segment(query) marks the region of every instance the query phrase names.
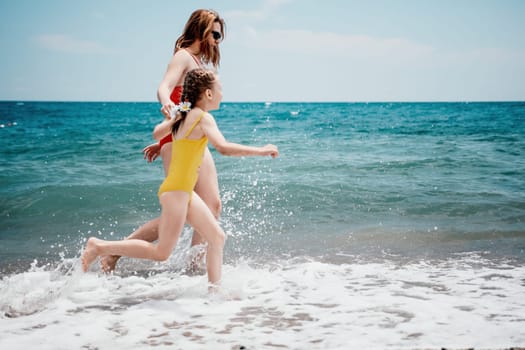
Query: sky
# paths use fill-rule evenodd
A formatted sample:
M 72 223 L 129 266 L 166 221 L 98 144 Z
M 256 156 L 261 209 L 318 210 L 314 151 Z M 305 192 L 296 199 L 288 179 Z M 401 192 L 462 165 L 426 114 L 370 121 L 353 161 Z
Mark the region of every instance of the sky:
M 89 101 L 156 101 L 156 91 L 172 54 L 175 41 L 192 11 L 199 8 L 210 8 L 218 11 L 226 22 L 226 38 L 221 44 L 221 63 L 219 70 L 226 102 L 262 101 L 317 102 L 440 101 L 525 101 L 525 0 L 260 0 L 246 1 L 104 0 L 75 1 L 67 0 L 0 0 L 0 100 Z

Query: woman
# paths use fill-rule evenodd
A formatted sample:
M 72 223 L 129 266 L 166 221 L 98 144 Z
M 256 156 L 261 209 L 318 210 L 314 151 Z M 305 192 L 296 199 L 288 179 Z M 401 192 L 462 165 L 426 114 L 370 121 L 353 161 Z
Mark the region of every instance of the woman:
M 193 190 L 200 172 L 199 168 L 209 141 L 220 154 L 231 156 L 270 156 L 274 159 L 279 154 L 276 146 L 269 144 L 262 147 L 249 146 L 228 142 L 218 128 L 215 119 L 208 111 L 218 109 L 222 98 L 222 88 L 218 77 L 212 72 L 202 68 L 197 68 L 187 73 L 184 83 L 183 100 L 176 115 L 155 127 L 159 136 L 171 131 L 173 136 L 171 165 L 168 174 L 159 189 L 158 196 L 162 209 L 160 218 L 159 239 L 156 244 L 137 239 L 114 241 L 101 240 L 94 237 L 89 238 L 82 256 L 82 267 L 85 272 L 97 256 L 106 254 L 115 255 L 125 255 L 130 257 L 162 261 L 168 258 L 176 244 L 186 222 L 202 233 L 208 244 L 206 259 L 207 272 L 211 290 L 220 283 L 222 267 L 225 234 L 212 213 L 197 193 Z
M 157 91 L 157 97 L 162 106 L 160 110 L 168 121 L 175 105 L 180 103 L 183 82 L 187 71 L 209 65 L 216 69 L 219 65 L 220 59 L 219 43 L 223 40 L 225 29 L 225 22 L 216 11 L 200 9 L 193 12 L 186 23 L 183 33 L 176 41 L 173 55 Z M 195 186 L 195 191 L 209 208 L 217 220 L 221 210 L 221 206 L 216 168 L 210 152 L 206 147 L 201 167 L 199 178 Z M 160 138 L 160 142 L 148 146 L 143 150 L 145 157 L 150 161 L 154 160 L 160 152 L 166 176 L 170 167 L 172 134 L 168 132 L 164 136 L 157 126 L 154 131 L 155 140 Z M 139 239 L 151 242 L 157 240 L 159 231 L 159 217 L 146 223 L 131 234 L 127 239 Z M 113 271 L 120 256 L 112 255 L 102 257 L 100 261 L 102 269 L 106 272 Z M 201 235 L 198 231 L 194 231 L 191 244 L 193 246 L 205 243 Z

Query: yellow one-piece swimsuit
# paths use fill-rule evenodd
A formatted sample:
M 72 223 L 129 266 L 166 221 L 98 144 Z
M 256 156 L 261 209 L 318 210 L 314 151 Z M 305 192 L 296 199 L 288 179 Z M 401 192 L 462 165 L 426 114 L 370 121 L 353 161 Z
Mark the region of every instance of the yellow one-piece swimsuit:
M 190 193 L 190 200 L 194 188 L 197 181 L 199 168 L 202 162 L 204 152 L 207 146 L 208 138 L 205 136 L 199 139 L 186 139 L 204 115 L 204 111 L 195 121 L 191 127 L 181 139 L 174 139 L 172 143 L 172 153 L 170 166 L 167 176 L 159 188 L 158 195 L 159 196 L 166 192 L 179 191 L 184 191 Z

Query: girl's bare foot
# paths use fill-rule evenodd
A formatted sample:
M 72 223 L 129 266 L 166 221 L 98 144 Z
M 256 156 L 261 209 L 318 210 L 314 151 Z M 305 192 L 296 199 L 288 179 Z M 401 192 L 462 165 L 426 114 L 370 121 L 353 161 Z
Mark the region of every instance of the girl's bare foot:
M 100 264 L 102 271 L 106 273 L 110 273 L 114 271 L 116 267 L 116 264 L 120 257 L 121 256 L 113 255 L 105 255 L 107 256 L 102 256 L 100 259 Z
M 100 241 L 96 238 L 92 237 L 87 240 L 86 246 L 83 253 L 82 254 L 81 258 L 82 266 L 83 271 L 86 272 L 90 268 L 89 267 L 97 257 L 98 256 L 98 252 L 97 241 Z

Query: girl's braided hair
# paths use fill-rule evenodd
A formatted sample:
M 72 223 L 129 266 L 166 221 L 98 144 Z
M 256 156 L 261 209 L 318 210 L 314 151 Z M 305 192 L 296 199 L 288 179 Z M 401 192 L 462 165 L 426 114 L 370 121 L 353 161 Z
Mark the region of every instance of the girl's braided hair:
M 188 72 L 185 77 L 183 87 L 181 98 L 181 102 L 189 102 L 193 108 L 194 107 L 205 91 L 213 88 L 213 84 L 215 80 L 215 76 L 213 72 L 202 68 L 197 68 Z M 181 124 L 186 118 L 188 111 L 183 111 L 179 110 L 176 117 L 176 121 L 173 125 L 172 129 L 172 133 L 175 134 Z

